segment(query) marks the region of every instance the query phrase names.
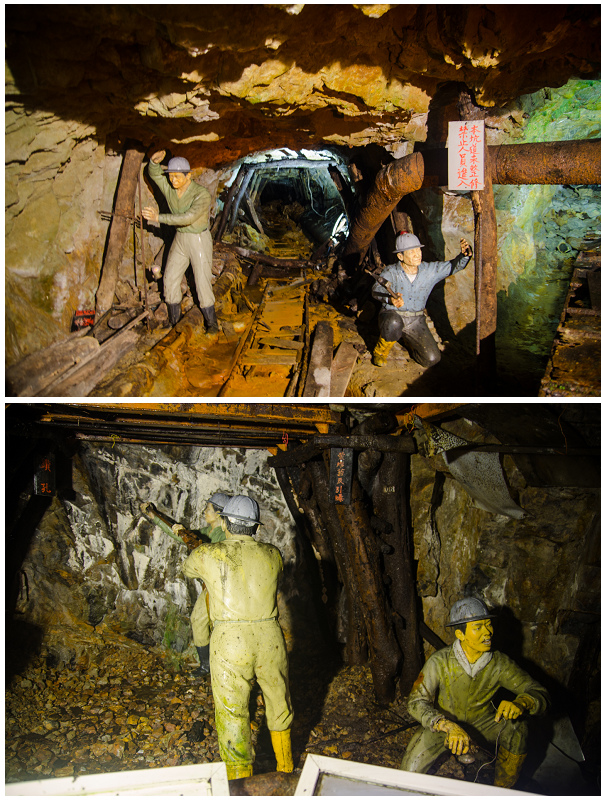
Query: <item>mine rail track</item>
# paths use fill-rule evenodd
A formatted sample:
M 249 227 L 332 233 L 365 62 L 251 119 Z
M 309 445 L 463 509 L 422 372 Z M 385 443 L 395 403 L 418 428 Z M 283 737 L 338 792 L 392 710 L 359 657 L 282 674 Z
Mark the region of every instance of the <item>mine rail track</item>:
M 306 359 L 308 347 L 308 328 L 307 321 L 308 287 L 312 280 L 299 279 L 285 286 L 274 286 L 273 281 L 268 281 L 259 304 L 254 307 L 249 326 L 239 342 L 227 377 L 218 394 L 221 397 L 228 396 L 233 382 L 237 374 L 241 373 L 247 378 L 252 378 L 263 367 L 280 367 L 288 379 L 285 396 L 294 396 Z M 288 324 L 281 325 L 282 311 L 289 311 Z

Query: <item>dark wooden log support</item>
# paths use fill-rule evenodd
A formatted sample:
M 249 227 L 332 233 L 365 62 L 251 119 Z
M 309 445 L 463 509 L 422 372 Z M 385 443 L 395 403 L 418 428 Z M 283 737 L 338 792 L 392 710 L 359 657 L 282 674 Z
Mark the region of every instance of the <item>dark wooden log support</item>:
M 420 670 L 422 662 L 417 601 L 413 563 L 413 549 L 409 524 L 408 504 L 409 480 L 409 456 L 401 453 L 385 453 L 375 481 L 372 498 L 375 516 L 386 524 L 380 535 L 387 546 L 383 551 L 382 557 L 384 576 L 388 583 L 388 592 L 393 613 L 393 621 L 396 635 L 403 657 L 402 669 L 399 682 L 399 688 L 403 694 L 408 694 Z
M 107 247 L 99 286 L 96 293 L 96 313 L 98 317 L 110 309 L 113 303 L 115 289 L 124 248 L 131 221 L 134 217 L 134 209 L 136 189 L 138 185 L 139 174 L 145 153 L 140 143 L 133 143 L 127 149 L 124 157 L 110 230 L 109 239 Z
M 346 544 L 346 538 L 334 506 L 329 499 L 329 478 L 326 464 L 321 460 L 314 460 L 308 466 L 314 496 L 330 540 L 338 572 L 346 592 L 347 617 L 346 634 L 346 660 L 351 666 L 366 663 L 368 641 L 366 633 L 366 620 L 367 610 L 363 605 L 357 587 Z
M 478 381 L 482 390 L 486 391 L 494 388 L 496 373 L 496 362 L 495 339 L 497 324 L 497 228 L 491 168 L 486 142 L 484 142 L 484 190 L 470 192 L 474 214 L 474 248 L 476 315 L 476 364 Z M 461 92 L 459 100 L 459 112 L 461 120 L 470 120 L 484 119 L 485 111 L 473 105 L 468 92 Z
M 402 452 L 413 454 L 418 451 L 413 437 L 409 435 L 399 436 L 377 435 L 371 434 L 346 436 L 333 434 L 324 434 L 322 435 L 314 435 L 308 443 L 294 449 L 280 452 L 269 460 L 273 466 L 290 466 L 310 460 L 327 448 L 336 447 L 350 447 L 357 450 L 377 450 L 381 452 Z
M 394 415 L 384 413 L 367 419 L 352 435 L 316 435 L 309 444 L 288 452 L 279 452 L 270 459 L 299 530 L 306 532 L 325 565 L 336 567 L 338 579 L 344 586 L 347 610 L 346 629 L 346 661 L 350 664 L 363 664 L 369 656 L 376 700 L 385 705 L 394 699 L 401 662 L 400 687 L 404 694 L 408 693 L 421 667 L 420 628 L 408 512 L 409 455 L 416 451 L 413 437 L 398 437 L 387 434 L 397 426 Z M 351 447 L 360 451 L 361 466 L 353 477 L 350 505 L 331 503 L 329 487 L 330 447 Z M 370 518 L 373 501 L 374 518 Z
M 363 608 L 370 653 L 370 666 L 373 679 L 376 701 L 382 704 L 387 704 L 393 701 L 395 696 L 397 671 L 401 658 L 401 652 L 395 637 L 390 615 L 386 602 L 386 596 L 379 561 L 380 549 L 378 541 L 372 530 L 365 506 L 363 494 L 356 475 L 353 480 L 351 502 L 349 506 L 337 505 L 336 509 L 343 533 L 347 552 L 358 594 Z

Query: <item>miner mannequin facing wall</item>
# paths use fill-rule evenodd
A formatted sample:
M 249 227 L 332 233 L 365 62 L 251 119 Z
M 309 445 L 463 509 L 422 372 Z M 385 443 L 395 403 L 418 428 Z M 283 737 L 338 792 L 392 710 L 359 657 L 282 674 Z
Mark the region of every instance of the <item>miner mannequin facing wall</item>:
M 424 314 L 427 300 L 435 285 L 449 276 L 465 269 L 472 254 L 472 248 L 463 237 L 460 242 L 461 253 L 450 261 L 426 262 L 422 260 L 422 245 L 414 234 L 403 232 L 396 239 L 397 264 L 391 264 L 384 269 L 380 277 L 389 283 L 392 290 L 401 297 L 393 297 L 379 282 L 374 285 L 371 295 L 383 305 L 378 318 L 380 336 L 373 353 L 373 363 L 377 366 L 384 366 L 395 342 L 401 340 L 410 350 L 412 356 L 419 365 L 426 367 L 432 366 L 440 361 L 441 355 L 437 344 L 428 327 Z
M 408 697 L 408 711 L 423 727 L 411 738 L 400 769 L 424 773 L 447 748 L 460 757 L 467 755 L 470 748 L 470 737 L 482 738 L 497 748 L 494 785 L 510 789 L 516 782 L 526 756 L 527 724 L 523 715 L 544 713 L 549 703 L 548 691 L 535 681 L 506 655 L 491 651 L 493 628 L 490 615 L 484 603 L 475 598 L 466 598 L 455 603 L 451 609 L 448 627 L 454 628 L 456 639 L 454 644 L 437 651 L 427 660 Z M 512 701 L 503 700 L 494 708 L 493 697 L 501 687 L 517 695 Z
M 249 716 L 249 700 L 251 681 L 256 678 L 261 687 L 265 703 L 266 717 L 276 757 L 278 771 L 289 772 L 293 770 L 290 736 L 290 728 L 293 717 L 288 684 L 288 661 L 285 641 L 278 621 L 277 586 L 283 567 L 281 554 L 275 546 L 255 541 L 253 537 L 260 523 L 258 504 L 251 498 L 239 495 L 230 499 L 223 509 L 222 516 L 226 529 L 225 540 L 215 544 L 199 545 L 183 563 L 183 572 L 188 577 L 201 579 L 208 589 L 210 614 L 214 626 L 210 643 L 210 668 L 218 738 L 221 757 L 226 764 L 229 780 L 252 775 L 254 759 Z
M 192 265 L 199 304 L 209 332 L 215 333 L 219 330 L 214 306 L 215 302 L 212 286 L 212 241 L 209 229 L 209 215 L 211 200 L 209 191 L 192 180 L 189 162 L 183 157 L 171 158 L 165 171 L 170 176 L 168 181 L 160 164 L 166 155 L 163 149 L 152 156 L 148 168 L 148 174 L 164 195 L 170 209 L 171 214 L 161 214 L 152 207 L 146 207 L 141 211 L 144 218 L 151 222 L 176 226 L 176 234 L 170 249 L 163 280 L 165 299 L 171 324 L 175 325 L 180 318 L 182 297 L 181 282 L 188 265 Z
M 206 587 L 204 587 L 195 604 L 190 618 L 194 643 L 196 647 L 200 663 L 198 668 L 193 672 L 196 677 L 203 677 L 210 672 L 209 656 L 210 622 L 208 607 L 209 601 Z M 225 505 L 231 496 L 221 492 L 217 492 L 212 494 L 207 503 L 204 514 L 206 526 L 200 529 L 200 534 L 204 543 L 216 543 L 224 540 L 226 536 L 220 515 Z

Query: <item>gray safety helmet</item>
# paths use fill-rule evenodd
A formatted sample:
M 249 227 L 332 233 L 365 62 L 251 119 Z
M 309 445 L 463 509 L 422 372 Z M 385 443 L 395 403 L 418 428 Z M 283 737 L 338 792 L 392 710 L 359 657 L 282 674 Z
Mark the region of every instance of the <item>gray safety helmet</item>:
M 225 505 L 232 496 L 221 492 L 217 492 L 212 494 L 208 501 L 215 509 L 217 511 L 222 511 Z
M 468 597 L 454 603 L 450 612 L 450 620 L 445 627 L 453 627 L 464 623 L 493 618 L 495 616 L 490 613 L 483 602 L 473 597 Z
M 403 232 L 396 237 L 396 247 L 393 252 L 397 253 L 418 247 L 425 247 L 420 242 L 417 236 L 407 232 Z
M 188 160 L 182 157 L 174 157 L 169 160 L 167 168 L 165 170 L 166 173 L 181 173 L 186 174 L 191 171 L 190 166 Z
M 236 495 L 227 501 L 220 516 L 225 517 L 234 522 L 239 522 L 251 526 L 260 524 L 259 506 L 257 502 L 248 496 Z

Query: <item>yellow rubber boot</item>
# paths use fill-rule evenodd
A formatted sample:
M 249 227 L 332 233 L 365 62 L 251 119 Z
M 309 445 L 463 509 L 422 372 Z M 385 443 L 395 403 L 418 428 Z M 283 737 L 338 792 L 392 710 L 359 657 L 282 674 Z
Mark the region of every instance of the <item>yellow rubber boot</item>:
M 389 342 L 380 337 L 374 349 L 373 354 L 372 363 L 377 366 L 386 366 L 388 356 L 395 342 L 393 341 Z
M 290 729 L 282 731 L 271 731 L 271 738 L 277 764 L 277 771 L 290 773 L 294 770 L 291 748 L 291 734 Z
M 520 772 L 526 757 L 526 754 L 513 754 L 500 745 L 497 757 L 495 772 L 494 785 L 498 787 L 507 788 L 512 788 L 518 780 Z
M 236 763 L 226 762 L 227 780 L 235 780 L 240 778 L 251 777 L 253 774 L 253 767 L 252 763 Z

